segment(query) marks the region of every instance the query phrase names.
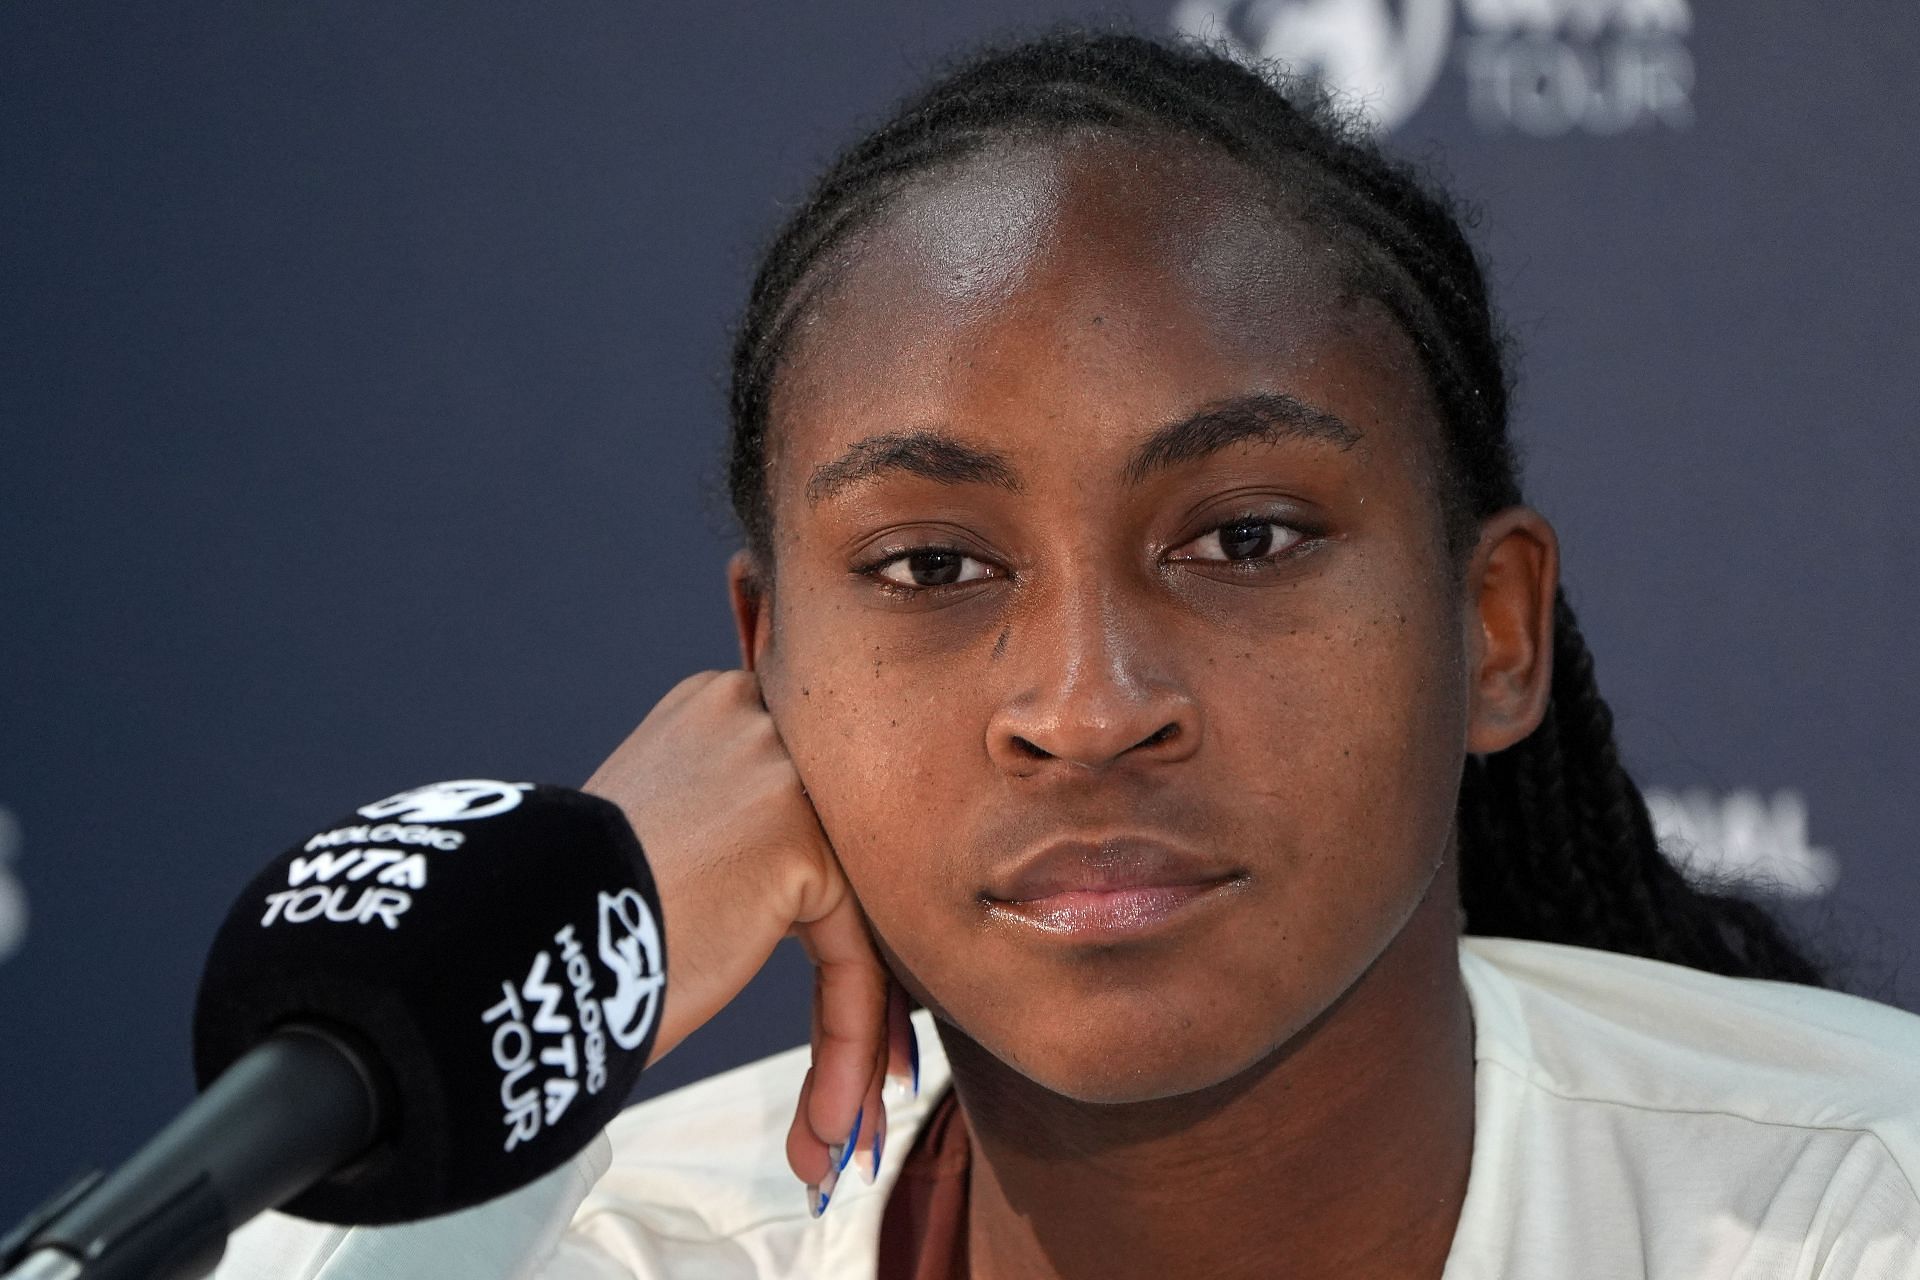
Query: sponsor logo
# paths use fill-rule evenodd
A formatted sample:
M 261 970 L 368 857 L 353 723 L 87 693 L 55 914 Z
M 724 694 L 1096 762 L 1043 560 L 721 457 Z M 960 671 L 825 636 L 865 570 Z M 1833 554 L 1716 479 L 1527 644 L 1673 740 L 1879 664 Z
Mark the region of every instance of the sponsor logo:
M 1690 879 L 1708 883 L 1741 883 L 1781 897 L 1815 898 L 1830 892 L 1839 878 L 1839 862 L 1832 852 L 1810 843 L 1808 808 L 1804 796 L 1793 790 L 1776 791 L 1770 798 L 1754 790 L 1738 790 L 1722 796 L 1699 788 L 1680 792 L 1650 787 L 1644 794 L 1662 848 Z
M 633 1050 L 644 1040 L 658 1012 L 664 981 L 661 940 L 657 922 L 642 896 L 632 888 L 615 895 L 599 894 L 599 956 L 616 978 L 616 992 L 602 1003 L 613 1039 L 624 1049 Z
M 399 928 L 399 919 L 412 905 L 411 895 L 403 890 L 376 885 L 357 886 L 343 884 L 282 890 L 267 895 L 261 927 L 270 927 L 279 922 L 298 924 L 320 919 L 341 923 L 365 924 L 377 920 L 390 929 Z
M 1405 0 L 1397 17 L 1386 0 L 1180 0 L 1170 18 L 1176 31 L 1220 42 L 1250 60 L 1276 59 L 1298 74 L 1314 77 L 1362 109 L 1377 126 L 1389 130 L 1409 118 L 1430 93 L 1446 62 L 1454 15 L 1454 0 Z
M 1602 136 L 1655 127 L 1683 130 L 1693 124 L 1694 61 L 1685 39 L 1693 24 L 1689 0 L 1463 0 L 1472 30 L 1460 41 L 1460 61 L 1466 84 L 1469 117 L 1484 133 L 1516 132 L 1537 137 L 1555 137 L 1577 132 Z
M 28 919 L 27 899 L 24 888 L 10 870 L 10 865 L 16 858 L 21 842 L 20 825 L 9 810 L 0 807 L 0 961 L 4 961 L 20 949 L 24 942 Z
M 316 920 L 364 924 L 377 921 L 392 930 L 399 927 L 399 918 L 412 906 L 414 893 L 426 887 L 429 867 L 422 848 L 447 851 L 459 848 L 466 838 L 462 833 L 428 826 L 383 824 L 340 828 L 314 835 L 288 863 L 287 888 L 267 895 L 261 928 L 281 923 L 298 924 Z M 365 841 L 389 841 L 402 845 L 369 844 Z
M 466 837 L 462 832 L 429 826 L 389 824 L 349 826 L 315 834 L 304 845 L 307 852 L 345 844 L 396 844 L 428 846 L 441 851 L 454 851 L 463 845 Z
M 344 850 L 327 850 L 310 857 L 296 855 L 289 864 L 288 879 L 289 886 L 298 887 L 310 880 L 329 882 L 341 877 L 357 882 L 372 876 L 382 883 L 416 889 L 424 887 L 427 877 L 427 865 L 423 855 L 392 848 L 370 847 Z
M 500 1000 L 482 1013 L 482 1025 L 492 1028 L 490 1044 L 494 1064 L 499 1073 L 505 1151 L 511 1151 L 560 1121 L 582 1090 L 598 1095 L 607 1085 L 608 1030 L 590 961 L 571 924 L 554 934 L 552 948 L 538 952 L 520 982 L 502 981 Z M 638 1042 L 620 1042 L 622 1048 L 632 1049 Z
M 1693 27 L 1690 0 L 1401 0 L 1396 6 L 1385 0 L 1178 0 L 1170 14 L 1172 26 L 1183 33 L 1217 41 L 1250 60 L 1272 59 L 1323 82 L 1384 130 L 1402 125 L 1445 80 L 1449 62 L 1462 85 L 1469 117 L 1482 132 L 1554 137 L 1575 133 L 1608 135 L 1649 128 L 1687 129 L 1693 122 L 1694 61 L 1685 39 Z
M 426 824 L 467 821 L 496 816 L 511 811 L 519 805 L 523 794 L 533 789 L 532 784 L 513 784 L 490 780 L 470 779 L 435 783 L 399 793 L 357 809 L 359 815 L 371 820 Z

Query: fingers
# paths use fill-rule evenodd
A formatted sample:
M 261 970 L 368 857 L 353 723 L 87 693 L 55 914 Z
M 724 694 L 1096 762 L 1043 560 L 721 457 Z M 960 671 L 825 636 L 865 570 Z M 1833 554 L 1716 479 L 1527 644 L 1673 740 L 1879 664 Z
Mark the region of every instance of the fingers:
M 824 1210 L 839 1176 L 851 1167 L 872 1179 L 885 1153 L 883 1090 L 890 1070 L 910 1080 L 914 1070 L 911 1027 L 802 780 L 764 703 L 757 677 L 747 671 L 699 673 L 678 683 L 591 777 L 585 788 L 619 804 L 644 848 L 662 900 L 674 975 L 655 1045 L 656 1059 L 713 1015 L 747 985 L 783 934 L 798 937 L 815 965 L 812 1064 L 788 1138 L 788 1161 L 808 1187 L 810 1209 Z
M 887 1131 L 887 1115 L 883 1095 L 884 1072 L 877 1069 L 872 1076 L 862 1110 L 859 1137 L 851 1163 L 868 1185 L 873 1185 L 877 1179 L 883 1154 Z
M 826 1147 L 813 1132 L 808 1119 L 816 1072 L 810 1067 L 803 1081 L 793 1119 L 790 1125 L 786 1146 L 789 1166 L 805 1184 L 809 1213 L 817 1218 L 825 1209 L 831 1194 L 831 1183 L 823 1194 L 821 1184 L 827 1181 L 827 1173 L 831 1166 Z
M 789 1164 L 807 1185 L 810 1211 L 823 1212 L 842 1173 L 853 1166 L 870 1180 L 876 1175 L 886 1139 L 882 1093 L 889 1053 L 888 981 L 852 895 L 847 893 L 824 915 L 795 929 L 815 965 L 812 1052 L 813 1063 L 799 1101 L 787 1145 Z
M 912 1096 L 918 1098 L 920 1070 L 917 1037 L 912 1023 L 908 998 L 903 988 L 897 982 L 889 982 L 887 1009 L 888 1044 L 886 1073 L 889 1083 L 897 1084 Z

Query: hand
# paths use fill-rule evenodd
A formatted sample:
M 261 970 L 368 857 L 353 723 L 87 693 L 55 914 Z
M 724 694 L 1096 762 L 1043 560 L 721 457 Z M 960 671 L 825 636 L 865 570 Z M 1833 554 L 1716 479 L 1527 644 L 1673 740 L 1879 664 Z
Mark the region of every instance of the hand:
M 853 1162 L 871 1179 L 886 1131 L 881 1089 L 887 1074 L 910 1072 L 911 1034 L 905 1002 L 876 954 L 867 925 L 749 671 L 692 675 L 669 692 L 583 787 L 621 806 L 641 843 L 661 897 L 670 977 L 652 1059 L 657 1060 L 726 1005 L 753 978 L 783 935 L 796 935 L 815 967 L 811 1062 L 787 1144 L 789 1163 L 808 1187 L 815 1214 L 821 1211 L 840 1172 Z M 858 1154 L 845 1150 L 857 1135 Z

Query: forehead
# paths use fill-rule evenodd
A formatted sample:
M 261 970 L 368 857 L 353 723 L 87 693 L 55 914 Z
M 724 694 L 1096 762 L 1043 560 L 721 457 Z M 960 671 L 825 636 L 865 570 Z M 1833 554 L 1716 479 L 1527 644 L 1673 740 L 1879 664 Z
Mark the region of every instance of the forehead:
M 1131 436 L 1209 401 L 1261 390 L 1294 393 L 1302 382 L 1334 382 L 1381 414 L 1429 420 L 1425 382 L 1411 345 L 1378 305 L 1352 296 L 1334 243 L 1286 211 L 1287 193 L 1209 147 L 1194 142 L 1087 133 L 1000 144 L 914 183 L 824 265 L 815 294 L 796 314 L 770 408 L 774 499 L 793 483 L 792 467 L 883 429 L 986 424 L 1003 431 L 1037 420 L 1074 417 L 1078 447 L 1097 447 L 1101 436 Z

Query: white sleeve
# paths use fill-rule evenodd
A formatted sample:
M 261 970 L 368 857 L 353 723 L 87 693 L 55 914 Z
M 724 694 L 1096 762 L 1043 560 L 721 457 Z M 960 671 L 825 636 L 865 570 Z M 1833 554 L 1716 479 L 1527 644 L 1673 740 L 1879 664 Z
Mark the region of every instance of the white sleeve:
M 1920 1280 L 1920 1195 L 1898 1160 L 1878 1136 L 1865 1137 L 1837 1172 L 1825 1197 L 1814 1213 L 1813 1229 L 1802 1252 L 1809 1262 L 1805 1274 L 1817 1280 Z
M 214 1280 L 492 1280 L 633 1280 L 633 1272 L 581 1237 L 567 1235 L 574 1212 L 611 1162 L 611 1145 L 603 1132 L 572 1160 L 519 1190 L 467 1210 L 416 1222 L 388 1226 L 348 1228 L 309 1222 L 271 1211 L 246 1224 L 231 1237 Z

